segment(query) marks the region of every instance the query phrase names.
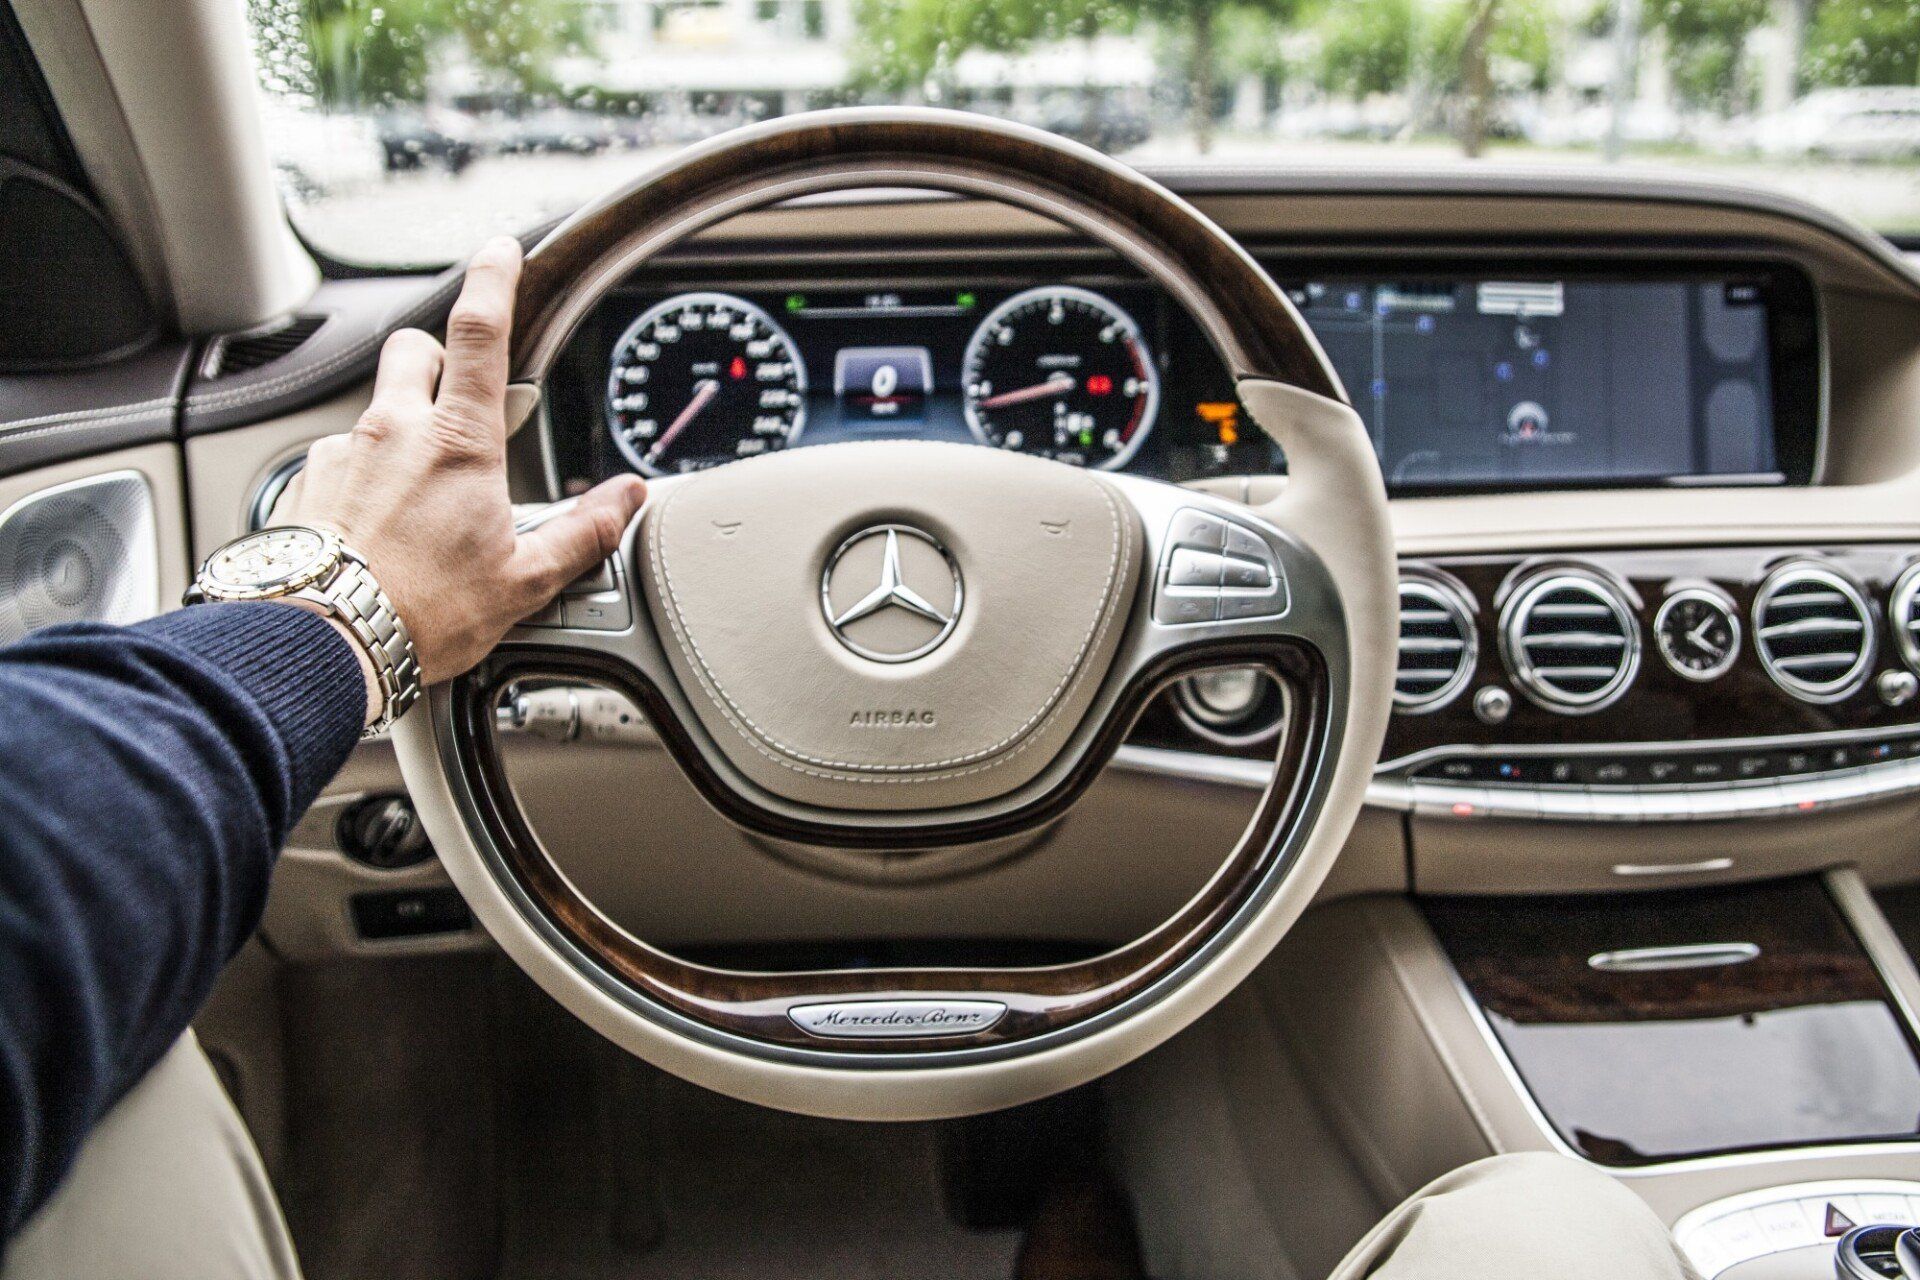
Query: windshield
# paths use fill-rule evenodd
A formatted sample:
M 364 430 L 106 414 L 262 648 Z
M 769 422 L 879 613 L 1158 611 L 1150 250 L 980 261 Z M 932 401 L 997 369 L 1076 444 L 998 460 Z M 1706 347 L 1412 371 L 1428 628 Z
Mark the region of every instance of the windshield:
M 448 263 L 498 231 L 519 232 L 561 215 L 686 143 L 742 123 L 825 105 L 914 102 L 959 107 L 1031 123 L 1135 161 L 1364 165 L 1632 163 L 1779 186 L 1894 234 L 1920 227 L 1920 0 L 1035 0 L 247 0 L 275 166 L 294 223 L 317 248 L 345 262 L 392 266 Z

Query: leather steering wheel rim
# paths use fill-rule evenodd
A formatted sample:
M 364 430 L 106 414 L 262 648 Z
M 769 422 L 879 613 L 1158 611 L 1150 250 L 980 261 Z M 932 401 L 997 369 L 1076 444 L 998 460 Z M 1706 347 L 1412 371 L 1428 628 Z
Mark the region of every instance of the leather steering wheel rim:
M 394 732 L 403 773 L 445 867 L 485 928 L 550 995 L 618 1044 L 673 1073 L 752 1102 L 845 1119 L 935 1118 L 1015 1105 L 1098 1077 L 1154 1046 L 1210 1008 L 1263 958 L 1312 899 L 1355 819 L 1388 717 L 1397 637 L 1395 567 L 1381 476 L 1366 433 L 1297 312 L 1257 264 L 1205 217 L 1143 176 L 1084 147 L 1023 127 L 943 110 L 853 109 L 790 117 L 713 138 L 575 215 L 530 252 L 515 315 L 514 383 L 536 391 L 568 337 L 603 295 L 649 258 L 729 216 L 787 200 L 851 188 L 918 187 L 998 201 L 1044 215 L 1114 249 L 1192 313 L 1232 372 L 1247 414 L 1286 449 L 1291 477 L 1280 499 L 1258 511 L 1135 477 L 1102 477 L 969 446 L 856 445 L 794 450 L 658 487 L 617 558 L 631 627 L 617 636 L 517 632 L 476 672 L 437 688 Z M 768 838 L 855 848 L 936 848 L 1015 837 L 1060 817 L 1103 764 L 1146 699 L 1182 672 L 1226 661 L 1260 662 L 1281 677 L 1295 703 L 1274 779 L 1237 850 L 1184 910 L 1144 938 L 1083 964 L 1024 970 L 738 973 L 696 966 L 628 936 L 575 891 L 520 815 L 493 740 L 493 699 L 508 680 L 536 673 L 602 681 L 638 700 L 695 786 L 729 819 Z M 735 604 L 722 592 L 681 600 L 669 570 L 732 564 L 710 530 L 734 510 L 760 510 L 797 482 L 859 507 L 862 475 L 898 477 L 904 494 L 872 509 L 939 532 L 1001 598 L 1032 590 L 993 566 L 1012 560 L 982 526 L 1031 510 L 1072 510 L 1080 532 L 1112 530 L 1111 560 L 1068 548 L 1050 569 L 1067 586 L 1083 581 L 1089 642 L 1068 653 L 1048 700 L 969 768 L 915 758 L 824 768 L 767 732 L 739 702 L 698 641 L 723 651 L 713 618 Z M 1158 611 L 1182 529 L 1228 529 L 1278 574 L 1276 614 L 1176 625 Z M 770 592 L 820 569 L 820 545 L 876 525 L 866 509 L 810 527 L 790 564 L 762 550 Z M 821 671 L 857 690 L 880 677 L 821 641 Z M 1026 760 L 983 781 L 989 766 L 1025 751 Z M 962 670 L 967 645 L 939 661 Z

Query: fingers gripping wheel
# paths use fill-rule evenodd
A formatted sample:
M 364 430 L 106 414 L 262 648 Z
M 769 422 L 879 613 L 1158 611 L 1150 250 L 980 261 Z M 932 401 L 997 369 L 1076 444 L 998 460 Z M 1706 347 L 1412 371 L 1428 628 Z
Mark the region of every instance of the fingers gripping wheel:
M 1205 1011 L 1261 960 L 1309 901 L 1351 826 L 1383 734 L 1393 679 L 1395 579 L 1383 488 L 1366 435 L 1297 315 L 1260 269 L 1199 213 L 1137 174 L 1086 149 L 1020 127 L 942 112 L 857 110 L 788 118 L 704 143 L 567 222 L 529 256 L 516 322 L 515 377 L 535 389 L 570 331 L 600 297 L 648 257 L 724 217 L 794 196 L 850 187 L 926 187 L 1016 204 L 1077 229 L 1135 262 L 1195 316 L 1235 374 L 1246 410 L 1287 449 L 1292 478 L 1281 500 L 1258 511 L 1137 477 L 1093 473 L 977 447 L 922 443 L 854 444 L 789 451 L 655 484 L 594 625 L 519 629 L 476 672 L 440 688 L 395 734 L 404 772 L 447 870 L 501 946 L 558 1000 L 612 1039 L 664 1068 L 751 1101 L 819 1114 L 874 1119 L 966 1114 L 1029 1100 L 1091 1079 L 1142 1053 Z M 693 784 L 732 822 L 772 840 L 856 850 L 940 850 L 1019 838 L 1058 818 L 1081 796 L 1148 699 L 1184 673 L 1225 662 L 1262 665 L 1284 684 L 1292 707 L 1274 778 L 1240 843 L 1198 895 L 1150 934 L 1093 960 L 1042 969 L 741 973 L 695 965 L 630 937 L 584 899 L 540 848 L 509 788 L 492 730 L 494 698 L 505 682 L 535 674 L 596 680 L 638 701 Z

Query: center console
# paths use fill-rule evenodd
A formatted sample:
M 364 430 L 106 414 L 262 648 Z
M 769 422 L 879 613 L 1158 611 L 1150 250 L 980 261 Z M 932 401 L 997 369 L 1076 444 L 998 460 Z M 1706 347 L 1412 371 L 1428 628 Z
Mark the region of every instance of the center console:
M 1589 1161 L 1620 1169 L 1780 1148 L 1920 1140 L 1920 1068 L 1913 1031 L 1874 963 L 1817 880 L 1802 879 L 1628 896 L 1433 899 L 1421 907 L 1491 1036 L 1561 1144 Z
M 1257 980 L 1261 1006 L 1316 1099 L 1392 1201 L 1448 1170 L 1495 1152 L 1552 1151 L 1602 1167 L 1643 1198 L 1666 1221 L 1705 1280 L 1825 1280 L 1834 1274 L 1836 1245 L 1857 1226 L 1920 1223 L 1920 1147 L 1920 973 L 1876 897 L 1854 871 L 1697 888 L 1569 895 L 1371 896 L 1309 912 Z
M 1690 1167 L 1745 1166 L 1763 1183 L 1769 1154 L 1850 1153 L 1852 1167 L 1871 1168 L 1877 1151 L 1908 1152 L 1920 1138 L 1920 1058 L 1911 1013 L 1825 883 L 1802 878 L 1711 889 L 1618 896 L 1432 899 L 1420 906 L 1477 1026 L 1555 1146 L 1620 1173 L 1670 1177 Z M 1920 1223 L 1920 1180 L 1850 1177 L 1766 1185 L 1697 1204 L 1674 1223 L 1677 1242 L 1707 1280 L 1822 1280 L 1835 1273 L 1836 1250 L 1873 1275 L 1887 1275 L 1897 1229 Z

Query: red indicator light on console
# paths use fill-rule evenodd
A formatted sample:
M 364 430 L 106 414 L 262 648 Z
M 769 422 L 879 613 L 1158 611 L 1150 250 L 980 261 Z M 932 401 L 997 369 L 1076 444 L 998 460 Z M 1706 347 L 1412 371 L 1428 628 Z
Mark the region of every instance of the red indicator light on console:
M 730 362 L 728 370 L 729 376 L 735 380 L 744 379 L 747 375 L 747 364 L 744 357 L 736 355 Z
M 1113 382 L 1110 376 L 1102 374 L 1091 375 L 1087 380 L 1086 389 L 1090 395 L 1103 396 L 1111 394 L 1113 387 Z
M 1470 817 L 1474 815 L 1476 808 L 1469 802 L 1456 802 L 1451 805 L 1451 811 L 1454 816 L 1461 817 Z

